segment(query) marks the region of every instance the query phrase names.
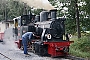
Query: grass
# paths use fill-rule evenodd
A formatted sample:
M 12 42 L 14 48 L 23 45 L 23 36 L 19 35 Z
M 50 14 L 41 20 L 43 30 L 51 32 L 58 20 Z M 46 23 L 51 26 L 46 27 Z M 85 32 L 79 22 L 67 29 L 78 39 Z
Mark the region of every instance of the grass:
M 90 58 L 90 36 L 86 36 L 88 35 L 84 36 L 83 36 L 79 39 L 78 40 L 76 36 L 74 36 L 69 40 L 73 40 L 74 42 L 75 43 L 71 44 L 70 49 L 70 54 L 74 55 L 74 56 L 86 58 Z

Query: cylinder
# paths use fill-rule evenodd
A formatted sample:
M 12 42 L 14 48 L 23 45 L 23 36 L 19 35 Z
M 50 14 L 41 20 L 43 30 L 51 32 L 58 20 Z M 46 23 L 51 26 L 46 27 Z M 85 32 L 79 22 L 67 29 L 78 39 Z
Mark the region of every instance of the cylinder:
M 46 11 L 42 11 L 40 14 L 40 22 L 47 21 L 48 19 L 48 12 Z

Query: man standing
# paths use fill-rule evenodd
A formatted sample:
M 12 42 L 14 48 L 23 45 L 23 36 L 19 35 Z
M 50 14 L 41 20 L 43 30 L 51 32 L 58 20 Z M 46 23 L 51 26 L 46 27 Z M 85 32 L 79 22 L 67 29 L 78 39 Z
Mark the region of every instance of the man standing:
M 27 51 L 29 51 L 27 49 L 28 41 L 31 41 L 31 39 L 33 36 L 33 32 L 26 32 L 26 33 L 22 35 L 22 42 L 24 49 L 24 53 L 25 55 L 29 55 Z

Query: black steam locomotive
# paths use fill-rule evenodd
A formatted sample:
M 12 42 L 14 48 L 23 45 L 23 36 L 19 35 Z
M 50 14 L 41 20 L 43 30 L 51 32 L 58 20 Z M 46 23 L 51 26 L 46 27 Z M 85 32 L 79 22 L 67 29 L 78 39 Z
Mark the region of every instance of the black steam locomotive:
M 35 53 L 43 56 L 44 55 L 51 55 L 53 57 L 60 56 L 64 56 L 68 55 L 70 43 L 74 42 L 73 41 L 69 41 L 69 37 L 66 35 L 65 37 L 65 26 L 64 21 L 67 19 L 63 18 L 57 18 L 56 16 L 57 10 L 54 9 L 54 10 L 47 11 L 43 11 L 39 14 L 41 15 L 32 15 L 32 14 L 20 16 L 21 17 L 14 18 L 14 20 L 15 24 L 14 22 L 15 28 L 15 33 L 17 37 L 18 38 L 14 41 L 18 44 L 19 49 L 20 48 L 22 47 L 22 42 L 21 44 L 22 39 L 21 38 L 22 34 L 24 34 L 26 32 L 34 32 L 36 36 L 34 37 L 32 41 L 30 46 L 32 51 Z

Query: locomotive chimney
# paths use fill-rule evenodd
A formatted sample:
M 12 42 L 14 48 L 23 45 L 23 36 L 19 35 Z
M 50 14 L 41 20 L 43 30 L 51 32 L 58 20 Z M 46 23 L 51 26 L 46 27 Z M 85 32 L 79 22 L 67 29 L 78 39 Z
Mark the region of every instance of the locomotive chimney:
M 48 19 L 48 12 L 46 11 L 42 11 L 40 14 L 40 22 L 45 21 L 49 20 Z
M 50 10 L 50 15 L 51 19 L 56 19 L 57 9 L 52 9 L 54 10 Z
M 40 17 L 41 16 L 37 15 L 35 17 L 35 22 L 39 22 L 40 21 Z

